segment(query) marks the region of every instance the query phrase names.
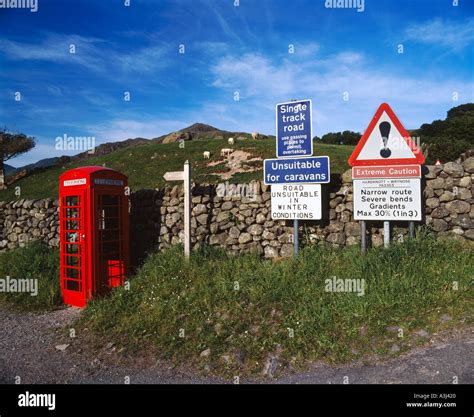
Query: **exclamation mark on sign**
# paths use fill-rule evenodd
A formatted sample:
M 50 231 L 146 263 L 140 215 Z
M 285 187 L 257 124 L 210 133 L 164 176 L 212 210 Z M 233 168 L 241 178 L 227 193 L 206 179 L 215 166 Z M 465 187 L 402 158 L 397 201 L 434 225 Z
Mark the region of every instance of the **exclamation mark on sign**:
M 387 146 L 389 136 L 391 128 L 391 124 L 389 122 L 383 121 L 385 122 L 380 123 L 379 128 L 382 138 L 383 143 L 383 147 L 380 152 L 380 154 L 383 158 L 387 158 L 391 156 L 391 151 Z

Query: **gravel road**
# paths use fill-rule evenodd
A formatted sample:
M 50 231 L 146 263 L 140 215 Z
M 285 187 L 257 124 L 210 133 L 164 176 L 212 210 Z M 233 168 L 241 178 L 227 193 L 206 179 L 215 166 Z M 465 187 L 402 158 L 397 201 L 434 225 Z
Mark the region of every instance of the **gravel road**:
M 22 384 L 71 383 L 124 383 L 129 378 L 130 383 L 225 383 L 230 381 L 217 378 L 197 376 L 190 371 L 179 370 L 162 363 L 155 363 L 151 358 L 125 359 L 116 351 L 114 345 L 96 347 L 94 351 L 81 349 L 80 337 L 70 339 L 67 329 L 80 316 L 80 310 L 69 308 L 41 314 L 14 311 L 2 306 L 0 310 L 0 383 L 15 383 L 19 377 Z M 275 380 L 261 379 L 241 379 L 241 383 L 249 382 L 341 384 L 346 376 L 349 383 L 412 383 L 416 384 L 431 383 L 452 383 L 455 376 L 460 384 L 474 383 L 474 329 L 467 329 L 444 338 L 440 337 L 430 345 L 382 362 L 374 362 L 368 365 L 360 363 L 345 365 L 332 366 L 325 364 L 314 364 L 304 373 L 287 374 Z

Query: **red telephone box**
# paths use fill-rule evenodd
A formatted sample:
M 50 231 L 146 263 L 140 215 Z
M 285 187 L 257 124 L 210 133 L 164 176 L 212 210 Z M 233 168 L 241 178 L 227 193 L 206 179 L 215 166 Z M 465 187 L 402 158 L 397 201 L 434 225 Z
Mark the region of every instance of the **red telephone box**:
M 98 166 L 89 166 L 70 170 L 60 175 L 60 270 L 62 295 L 65 304 L 81 307 L 85 306 L 88 300 L 107 293 L 112 288 L 123 284 L 129 267 L 129 200 L 125 190 L 128 177 L 114 170 Z

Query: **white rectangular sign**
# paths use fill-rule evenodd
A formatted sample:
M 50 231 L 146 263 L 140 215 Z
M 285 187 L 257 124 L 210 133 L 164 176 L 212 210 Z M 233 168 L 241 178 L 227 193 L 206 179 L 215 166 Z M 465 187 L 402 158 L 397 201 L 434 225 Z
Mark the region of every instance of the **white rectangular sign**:
M 275 220 L 289 220 L 293 219 L 304 220 L 316 220 L 321 219 L 321 184 L 275 184 L 271 186 L 271 217 Z
M 354 220 L 404 221 L 418 221 L 422 219 L 421 202 L 421 196 L 420 179 L 408 178 L 394 178 L 390 179 L 373 179 L 353 180 L 354 198 Z
M 66 180 L 63 182 L 63 186 L 70 186 L 85 185 L 87 182 L 86 178 L 80 178 L 78 179 L 70 180 Z

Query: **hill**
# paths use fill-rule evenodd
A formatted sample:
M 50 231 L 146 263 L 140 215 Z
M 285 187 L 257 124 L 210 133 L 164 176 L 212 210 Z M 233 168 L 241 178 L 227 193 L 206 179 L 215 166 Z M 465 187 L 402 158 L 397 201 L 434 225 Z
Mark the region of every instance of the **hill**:
M 181 170 L 184 162 L 190 159 L 193 169 L 193 180 L 197 183 L 215 183 L 229 181 L 237 183 L 245 183 L 255 179 L 262 179 L 263 158 L 275 158 L 275 141 L 271 139 L 255 140 L 242 139 L 235 142 L 233 155 L 228 158 L 220 157 L 220 150 L 229 146 L 226 140 L 214 138 L 194 140 L 184 142 L 184 146 L 177 143 L 160 143 L 160 141 L 148 141 L 138 146 L 121 148 L 103 155 L 95 154 L 84 160 L 72 160 L 61 165 L 38 171 L 17 181 L 14 186 L 10 186 L 7 190 L 0 191 L 0 201 L 16 200 L 15 187 L 19 186 L 21 190 L 21 198 L 32 199 L 48 197 L 58 197 L 58 177 L 65 171 L 79 166 L 96 165 L 103 165 L 121 171 L 129 177 L 129 183 L 132 191 L 144 188 L 154 188 L 164 186 L 163 174 L 168 171 Z M 347 160 L 353 149 L 353 146 L 321 144 L 315 141 L 314 150 L 315 155 L 329 155 L 331 159 L 331 172 L 340 173 L 347 169 Z M 204 150 L 212 153 L 210 159 L 205 159 L 203 155 Z

